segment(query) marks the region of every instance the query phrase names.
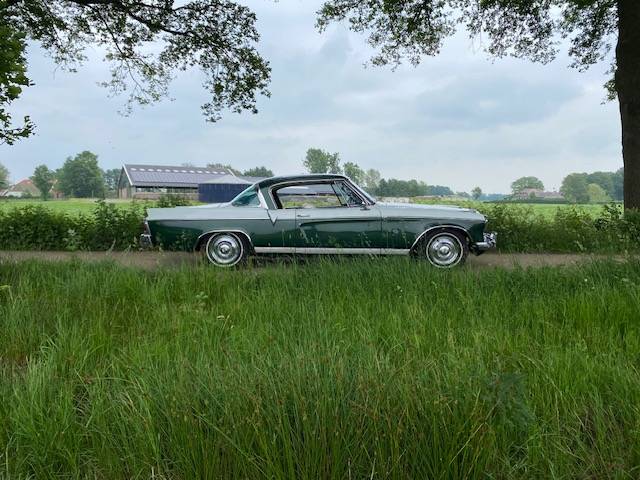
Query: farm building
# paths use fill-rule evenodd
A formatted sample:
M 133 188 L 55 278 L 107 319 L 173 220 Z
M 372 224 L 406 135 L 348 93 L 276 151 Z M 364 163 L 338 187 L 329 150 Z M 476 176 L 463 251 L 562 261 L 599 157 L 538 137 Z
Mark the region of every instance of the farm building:
M 181 195 L 193 200 L 198 200 L 198 185 L 213 180 L 226 176 L 233 175 L 228 169 L 220 167 L 196 167 L 147 165 L 125 164 L 121 171 L 118 183 L 118 197 L 126 199 L 157 199 L 164 194 Z
M 220 203 L 229 201 L 241 192 L 251 185 L 263 179 L 262 177 L 252 177 L 244 176 L 226 175 L 221 177 L 199 184 L 198 189 L 199 201 L 207 203 Z
M 40 190 L 36 187 L 31 179 L 27 178 L 11 186 L 5 190 L 0 190 L 0 197 L 15 198 L 20 198 L 39 197 L 41 194 Z M 50 193 L 50 197 L 56 199 L 63 198 L 63 194 L 56 190 L 54 185 Z
M 510 198 L 512 200 L 543 199 L 548 201 L 557 200 L 564 200 L 564 196 L 559 192 L 554 191 L 550 192 L 545 191 L 538 189 L 530 188 L 526 188 L 522 190 L 513 194 Z

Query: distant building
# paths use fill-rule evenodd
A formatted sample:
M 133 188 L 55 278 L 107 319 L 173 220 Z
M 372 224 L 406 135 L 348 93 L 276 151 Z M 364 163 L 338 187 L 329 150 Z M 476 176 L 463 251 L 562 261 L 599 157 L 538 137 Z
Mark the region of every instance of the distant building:
M 220 167 L 212 168 L 202 167 L 169 166 L 151 165 L 125 164 L 122 168 L 118 183 L 118 197 L 125 199 L 157 199 L 162 195 L 168 194 L 185 196 L 191 200 L 198 200 L 198 185 L 204 183 L 230 175 L 234 176 L 230 170 Z
M 221 203 L 229 201 L 251 185 L 264 179 L 263 177 L 235 176 L 237 175 L 227 175 L 202 183 L 198 185 L 198 201 L 206 203 Z
M 556 200 L 564 200 L 564 196 L 559 192 L 554 191 L 550 192 L 532 188 L 527 188 L 515 193 L 508 198 L 511 200 L 526 200 L 531 199 Z
M 40 196 L 40 192 L 30 179 L 24 179 L 8 188 L 5 192 L 3 196 L 8 197 L 18 198 L 27 197 L 36 197 Z

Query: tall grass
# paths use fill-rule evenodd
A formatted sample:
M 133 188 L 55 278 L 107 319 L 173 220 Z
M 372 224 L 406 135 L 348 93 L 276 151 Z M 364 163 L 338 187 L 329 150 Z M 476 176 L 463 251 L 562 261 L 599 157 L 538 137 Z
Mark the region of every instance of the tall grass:
M 637 478 L 640 474 L 640 323 L 640 263 L 597 263 L 562 269 L 468 271 L 436 271 L 423 264 L 394 258 L 266 267 L 258 269 L 222 272 L 206 268 L 143 272 L 102 264 L 0 264 L 0 475 L 9 478 L 308 478 Z

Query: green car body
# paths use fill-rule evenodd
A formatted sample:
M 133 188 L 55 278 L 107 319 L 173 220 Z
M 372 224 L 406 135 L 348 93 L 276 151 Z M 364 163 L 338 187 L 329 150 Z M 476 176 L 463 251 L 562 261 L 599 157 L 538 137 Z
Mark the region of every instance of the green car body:
M 271 254 L 284 253 L 307 254 L 321 253 L 374 254 L 410 254 L 429 232 L 446 230 L 457 232 L 467 243 L 468 251 L 479 254 L 495 245 L 495 236 L 485 233 L 486 218 L 473 209 L 449 206 L 379 203 L 344 176 L 323 174 L 270 178 L 254 184 L 228 203 L 189 207 L 149 209 L 146 223 L 148 229 L 141 240 L 146 244 L 154 244 L 172 249 L 201 250 L 211 237 L 223 233 L 231 233 L 240 238 L 251 254 Z M 297 188 L 301 199 L 310 198 L 305 191 L 313 189 L 337 192 L 340 205 L 319 206 L 295 205 L 284 208 L 282 198 L 295 198 Z M 287 190 L 294 193 L 284 196 Z M 334 198 L 330 195 L 319 198 Z

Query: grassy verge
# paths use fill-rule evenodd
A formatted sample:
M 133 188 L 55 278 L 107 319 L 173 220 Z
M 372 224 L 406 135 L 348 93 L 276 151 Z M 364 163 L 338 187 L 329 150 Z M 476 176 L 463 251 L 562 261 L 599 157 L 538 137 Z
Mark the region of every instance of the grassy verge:
M 6 199 L 0 200 L 0 210 L 7 211 L 16 208 L 21 208 L 27 206 L 40 206 L 45 207 L 54 212 L 76 214 L 81 213 L 88 214 L 92 213 L 95 208 L 98 199 L 84 198 L 82 199 L 75 199 L 53 200 L 43 201 L 39 199 Z M 120 208 L 127 208 L 133 203 L 140 204 L 143 208 L 152 202 L 142 202 L 144 201 L 134 202 L 130 200 L 114 199 L 107 199 L 106 202 Z
M 475 272 L 464 270 L 443 273 L 416 262 L 393 258 L 271 267 L 240 271 L 220 271 L 204 268 L 175 271 L 140 272 L 108 265 L 24 263 L 17 266 L 0 263 L 0 471 L 9 478 L 297 478 L 638 478 L 640 461 L 640 380 L 638 372 L 640 344 L 640 263 L 597 263 L 574 268 Z

